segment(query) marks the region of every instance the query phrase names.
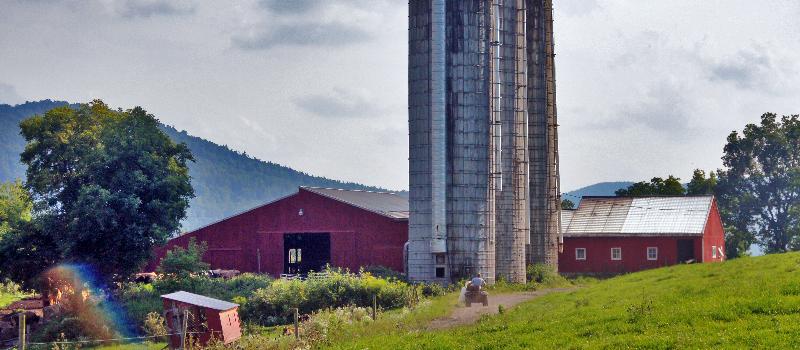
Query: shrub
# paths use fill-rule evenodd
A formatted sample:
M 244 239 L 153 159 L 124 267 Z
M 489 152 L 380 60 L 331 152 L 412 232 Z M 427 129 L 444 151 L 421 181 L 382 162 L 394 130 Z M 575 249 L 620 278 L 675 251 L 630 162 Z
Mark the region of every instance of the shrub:
M 256 290 L 270 286 L 273 279 L 265 275 L 246 273 L 229 279 L 212 278 L 205 276 L 186 276 L 182 278 L 170 278 L 158 280 L 151 284 L 126 283 L 117 291 L 117 295 L 126 309 L 131 319 L 141 326 L 145 321 L 149 312 L 161 312 L 163 307 L 159 296 L 181 290 L 214 298 L 237 302 L 251 297 Z
M 147 314 L 144 322 L 143 329 L 146 335 L 153 337 L 158 337 L 151 340 L 158 341 L 164 341 L 162 336 L 168 333 L 165 320 L 160 313 L 156 312 L 151 312 Z
M 449 290 L 440 284 L 436 283 L 422 283 L 418 284 L 420 291 L 423 296 L 430 297 L 435 297 L 440 296 L 446 294 Z
M 386 309 L 395 308 L 414 304 L 414 289 L 407 284 L 399 281 L 382 279 L 366 274 L 359 276 L 336 269 L 329 269 L 324 273 L 328 276 L 322 279 L 312 273 L 306 281 L 294 280 L 276 280 L 269 287 L 260 289 L 254 292 L 241 309 L 242 320 L 253 322 L 263 325 L 271 325 L 287 323 L 291 320 L 294 308 L 298 308 L 301 315 L 324 309 L 346 307 L 350 306 L 371 307 L 373 296 L 377 296 L 378 307 Z
M 201 260 L 207 249 L 207 242 L 196 243 L 196 239 L 192 237 L 189 242 L 186 248 L 178 246 L 168 251 L 159 264 L 156 270 L 170 278 L 184 278 L 190 275 L 201 273 L 209 269 L 210 265 Z
M 379 265 L 370 265 L 362 268 L 361 272 L 366 272 L 373 276 L 378 278 L 392 280 L 407 281 L 406 276 L 399 272 L 395 271 L 388 267 Z
M 526 269 L 527 281 L 532 282 L 546 284 L 550 282 L 555 279 L 558 274 L 553 268 L 544 264 L 534 264 L 532 265 L 528 265 Z

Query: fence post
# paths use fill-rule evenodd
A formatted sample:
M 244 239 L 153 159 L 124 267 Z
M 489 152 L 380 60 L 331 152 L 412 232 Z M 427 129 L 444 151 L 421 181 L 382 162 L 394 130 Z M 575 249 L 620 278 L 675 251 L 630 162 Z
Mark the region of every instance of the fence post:
M 181 349 L 184 350 L 186 349 L 186 342 L 188 326 L 188 317 L 189 311 L 187 308 L 183 313 L 182 327 L 181 336 Z
M 22 312 L 18 314 L 19 320 L 18 324 L 19 326 L 19 338 L 18 343 L 19 341 L 20 350 L 25 350 L 26 348 L 26 317 L 24 312 Z
M 295 338 L 298 339 L 299 339 L 299 308 L 295 308 L 294 311 L 294 330 Z
M 372 310 L 372 315 L 373 321 L 376 321 L 377 319 L 377 295 L 373 295 Z

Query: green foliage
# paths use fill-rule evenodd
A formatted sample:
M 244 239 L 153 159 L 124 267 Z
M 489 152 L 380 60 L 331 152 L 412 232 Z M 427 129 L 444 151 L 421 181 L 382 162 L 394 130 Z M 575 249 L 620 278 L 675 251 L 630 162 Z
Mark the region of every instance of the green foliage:
M 149 312 L 144 321 L 143 329 L 146 335 L 153 337 L 162 336 L 168 333 L 166 322 L 163 316 L 158 312 Z M 151 340 L 158 341 L 163 341 L 167 338 L 163 337 L 158 337 Z
M 178 278 L 183 279 L 189 277 L 190 275 L 202 273 L 206 271 L 210 268 L 209 264 L 201 261 L 207 249 L 207 242 L 197 243 L 193 236 L 189 242 L 186 248 L 178 246 L 168 251 L 160 262 L 157 271 L 169 278 Z
M 178 230 L 193 192 L 189 180 L 187 163 L 193 159 L 187 147 L 173 142 L 161 131 L 157 120 L 140 107 L 125 111 L 113 111 L 100 100 L 76 108 L 60 107 L 24 120 L 20 124 L 21 133 L 27 143 L 21 155 L 22 162 L 28 166 L 26 185 L 32 192 L 37 212 L 38 233 L 56 243 L 57 252 L 64 261 L 91 264 L 103 277 L 124 276 L 135 271 L 149 258 L 152 247 L 163 243 Z
M 795 293 L 800 282 L 800 252 L 737 259 L 722 263 L 681 265 L 633 273 L 596 282 L 572 292 L 549 294 L 521 304 L 503 314 L 490 317 L 474 325 L 438 331 L 399 329 L 364 330 L 362 335 L 339 338 L 327 347 L 334 349 L 424 349 L 428 348 L 447 349 L 557 349 L 564 348 L 595 349 L 768 348 L 800 348 L 800 299 Z
M 719 171 L 719 183 L 717 187 L 717 194 L 726 229 L 726 248 L 728 257 L 739 256 L 751 242 L 756 241 L 769 253 L 800 249 L 800 165 L 800 119 L 798 115 L 778 117 L 772 113 L 762 115 L 760 124 L 748 124 L 741 134 L 735 130 L 728 136 L 722 160 L 726 169 Z
M 565 210 L 570 210 L 575 209 L 575 203 L 572 201 L 568 199 L 563 199 L 561 203 L 561 208 Z
M 378 307 L 389 309 L 398 308 L 413 304 L 415 295 L 413 288 L 404 282 L 381 279 L 367 274 L 359 276 L 334 269 L 328 269 L 326 278 L 315 278 L 313 274 L 306 281 L 296 280 L 276 280 L 267 288 L 257 290 L 240 309 L 242 318 L 247 321 L 263 325 L 269 325 L 287 323 L 293 314 L 293 309 L 298 308 L 300 312 L 304 314 L 323 309 L 351 306 L 371 307 L 373 296 L 377 296 Z
M 143 325 L 149 313 L 162 311 L 161 295 L 183 290 L 189 292 L 223 300 L 238 302 L 245 298 L 250 298 L 256 290 L 269 287 L 272 281 L 269 276 L 246 273 L 229 279 L 213 278 L 202 276 L 188 276 L 181 278 L 169 278 L 157 280 L 151 284 L 143 284 L 130 282 L 121 284 L 120 288 L 116 291 L 118 298 L 126 310 L 130 318 L 138 324 Z
M 686 191 L 681 183 L 679 178 L 669 175 L 667 179 L 656 177 L 652 178 L 649 182 L 638 182 L 631 185 L 625 189 L 620 189 L 615 192 L 616 196 L 627 197 L 635 197 L 667 195 L 685 195 Z
M 417 285 L 417 287 L 422 295 L 426 297 L 436 297 L 444 295 L 455 290 L 451 285 L 451 288 L 445 287 L 440 284 L 436 283 L 421 283 Z
M 373 276 L 378 278 L 387 279 L 393 279 L 402 281 L 406 281 L 406 277 L 401 273 L 394 270 L 388 267 L 379 265 L 370 265 L 362 268 L 360 272 L 363 273 L 368 273 Z
M 550 283 L 554 281 L 560 277 L 560 276 L 553 267 L 543 264 L 533 264 L 527 266 L 526 271 L 527 282 L 532 282 L 544 284 Z
M 0 183 L 0 241 L 5 234 L 20 227 L 22 223 L 30 221 L 33 204 L 27 191 L 19 180 L 8 183 Z
M 24 297 L 27 293 L 23 291 L 20 285 L 10 280 L 6 279 L 5 281 L 0 282 L 0 308 L 1 308 Z
M 706 172 L 700 169 L 694 169 L 692 180 L 687 184 L 686 195 L 713 195 L 718 182 L 716 174 L 713 172 L 709 172 L 709 176 L 706 178 Z

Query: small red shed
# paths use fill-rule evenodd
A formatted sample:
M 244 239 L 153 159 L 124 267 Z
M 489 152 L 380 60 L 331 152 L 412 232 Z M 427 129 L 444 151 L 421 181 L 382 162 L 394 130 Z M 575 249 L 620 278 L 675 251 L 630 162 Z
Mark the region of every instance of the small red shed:
M 207 242 L 208 246 L 204 259 L 214 269 L 233 269 L 245 272 L 267 273 L 275 276 L 313 271 L 318 271 L 328 264 L 357 271 L 361 266 L 382 265 L 397 271 L 403 271 L 403 247 L 408 238 L 408 199 L 393 193 L 319 188 L 301 187 L 298 192 L 182 235 L 169 241 L 166 246 L 155 250 L 155 258 L 147 267 L 148 271 L 153 271 L 167 250 L 175 246 L 186 246 L 191 238 Z
M 564 239 L 564 250 L 559 256 L 559 272 L 567 274 L 614 274 L 636 271 L 687 262 L 717 262 L 725 260 L 724 247 L 724 229 L 714 196 L 676 196 L 672 197 L 583 197 L 577 210 L 562 210 L 562 231 Z
M 170 335 L 169 344 L 172 349 L 181 347 L 181 336 L 185 324 L 187 333 L 201 345 L 205 345 L 212 339 L 217 339 L 226 344 L 236 341 L 242 336 L 238 314 L 238 304 L 212 298 L 183 291 L 161 295 L 165 317 Z

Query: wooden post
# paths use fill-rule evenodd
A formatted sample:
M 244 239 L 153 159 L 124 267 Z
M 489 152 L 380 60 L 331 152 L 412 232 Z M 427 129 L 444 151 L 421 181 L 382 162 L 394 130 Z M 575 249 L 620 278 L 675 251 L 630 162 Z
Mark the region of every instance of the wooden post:
M 299 308 L 295 308 L 294 311 L 294 330 L 295 338 L 298 339 L 299 339 Z
M 189 311 L 187 308 L 183 313 L 182 327 L 181 338 L 181 349 L 184 350 L 186 349 L 186 345 L 188 325 L 188 317 Z
M 373 295 L 372 315 L 373 321 L 377 320 L 377 296 L 375 295 Z
M 26 348 L 26 317 L 24 312 L 22 312 L 18 314 L 19 320 L 19 339 L 18 341 L 20 350 L 25 350 Z

